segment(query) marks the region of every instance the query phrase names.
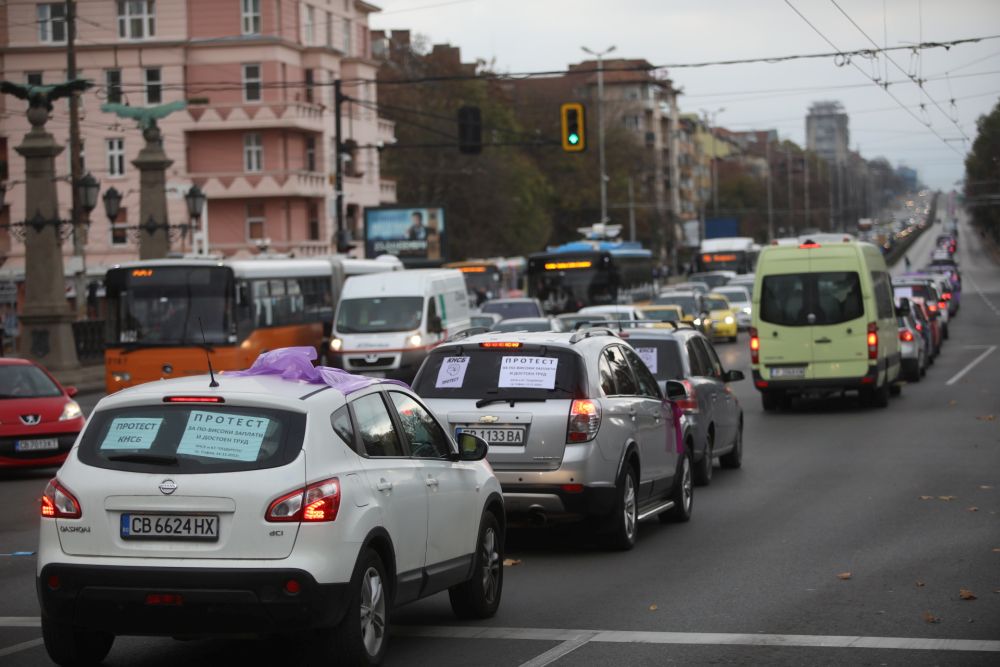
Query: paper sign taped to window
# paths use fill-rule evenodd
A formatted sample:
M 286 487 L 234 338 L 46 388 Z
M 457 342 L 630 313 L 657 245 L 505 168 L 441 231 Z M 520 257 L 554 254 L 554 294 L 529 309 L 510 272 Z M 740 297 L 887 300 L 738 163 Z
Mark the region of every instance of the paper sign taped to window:
M 462 388 L 466 372 L 468 368 L 470 357 L 466 356 L 460 357 L 447 357 L 443 359 L 438 373 L 435 385 L 436 388 Z
M 897 298 L 911 298 L 913 295 L 913 291 L 912 287 L 898 286 L 894 288 L 894 296 Z
M 498 388 L 513 388 L 554 389 L 558 359 L 553 357 L 523 356 L 505 356 L 502 360 L 498 384 Z
M 651 373 L 655 375 L 657 372 L 657 349 L 654 347 L 636 347 L 635 350 L 637 354 L 649 369 Z
M 258 456 L 270 419 L 261 417 L 227 413 L 202 411 L 192 411 L 177 450 L 179 454 L 237 461 L 254 461 Z
M 151 448 L 162 422 L 162 418 L 114 418 L 111 423 L 106 435 L 100 446 L 100 450 L 147 450 Z

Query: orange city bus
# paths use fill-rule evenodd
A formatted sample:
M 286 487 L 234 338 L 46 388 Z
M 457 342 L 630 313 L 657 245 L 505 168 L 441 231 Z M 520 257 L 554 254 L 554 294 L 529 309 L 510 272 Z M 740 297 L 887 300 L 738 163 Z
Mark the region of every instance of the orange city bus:
M 522 283 L 525 274 L 526 260 L 520 256 L 510 258 L 476 259 L 446 263 L 443 268 L 455 268 L 462 272 L 465 278 L 470 302 L 475 304 L 485 300 L 523 295 Z
M 258 258 L 241 260 L 195 259 L 166 259 L 126 263 L 108 270 L 105 281 L 107 302 L 105 361 L 108 393 L 149 381 L 207 372 L 206 351 L 215 371 L 248 368 L 262 351 L 288 346 L 313 346 L 322 357 L 343 282 L 349 275 L 400 269 L 399 261 L 361 260 L 330 257 L 319 259 Z

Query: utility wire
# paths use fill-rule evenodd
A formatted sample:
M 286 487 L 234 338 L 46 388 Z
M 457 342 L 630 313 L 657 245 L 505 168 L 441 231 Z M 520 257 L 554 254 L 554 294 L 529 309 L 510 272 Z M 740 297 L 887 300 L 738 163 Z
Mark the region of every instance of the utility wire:
M 873 78 L 858 65 L 852 61 L 847 53 L 842 53 L 845 63 L 850 63 L 860 72 L 874 84 L 880 88 L 896 102 L 899 107 L 903 109 L 919 123 L 928 129 L 958 155 L 964 157 L 962 153 L 948 142 L 928 123 L 923 120 L 897 98 L 892 92 L 878 84 L 877 80 Z M 808 25 L 825 41 L 833 48 L 839 50 L 836 45 L 791 3 L 791 0 L 785 0 L 786 4 Z
M 924 80 L 909 73 L 904 69 L 887 53 L 883 53 L 883 56 L 913 82 L 917 85 L 923 95 L 932 102 L 939 111 L 955 125 L 966 141 L 970 139 L 958 122 L 947 113 L 941 106 L 926 90 L 923 85 Z M 861 27 L 840 5 L 836 0 L 830 0 L 833 5 L 840 11 L 849 22 L 857 28 L 859 32 L 873 44 L 879 46 Z M 953 97 L 950 102 L 954 105 L 955 101 Z

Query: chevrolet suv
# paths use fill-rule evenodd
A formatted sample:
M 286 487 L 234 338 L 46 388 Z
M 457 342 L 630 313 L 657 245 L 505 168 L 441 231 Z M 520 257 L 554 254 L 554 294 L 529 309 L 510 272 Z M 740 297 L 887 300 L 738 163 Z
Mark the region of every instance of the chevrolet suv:
M 436 348 L 428 357 L 414 381 L 414 389 L 456 434 L 474 433 L 490 443 L 489 461 L 502 486 L 507 512 L 541 521 L 586 518 L 593 519 L 611 547 L 629 550 L 635 543 L 638 521 L 657 515 L 663 520 L 688 521 L 692 508 L 692 459 L 679 434 L 672 406 L 663 396 L 655 378 L 633 349 L 609 329 L 588 329 L 574 333 L 490 333 L 454 339 Z

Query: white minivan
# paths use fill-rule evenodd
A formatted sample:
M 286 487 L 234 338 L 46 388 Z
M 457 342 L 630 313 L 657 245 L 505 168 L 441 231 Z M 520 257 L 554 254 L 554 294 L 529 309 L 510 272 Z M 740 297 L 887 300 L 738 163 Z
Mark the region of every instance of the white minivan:
M 417 269 L 350 277 L 345 283 L 335 316 L 330 344 L 332 365 L 355 373 L 411 381 L 429 351 L 455 333 L 471 326 L 465 281 L 461 272 L 454 269 Z

